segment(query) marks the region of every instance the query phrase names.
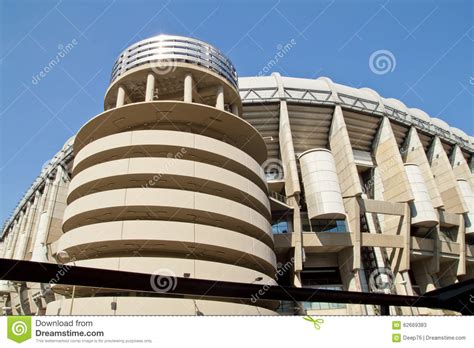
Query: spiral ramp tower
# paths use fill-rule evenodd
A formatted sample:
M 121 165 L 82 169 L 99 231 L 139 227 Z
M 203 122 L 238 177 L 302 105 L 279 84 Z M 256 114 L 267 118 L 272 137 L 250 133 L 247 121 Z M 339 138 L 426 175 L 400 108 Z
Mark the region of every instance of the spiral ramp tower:
M 124 50 L 114 65 L 111 82 L 105 97 L 105 111 L 87 122 L 76 135 L 74 143 L 75 157 L 63 221 L 63 235 L 57 243 L 57 256 L 66 255 L 68 264 L 91 267 L 153 274 L 150 280 L 157 293 L 149 297 L 121 291 L 57 285 L 53 287 L 55 293 L 66 294 L 67 298 L 50 303 L 47 310 L 48 314 L 114 314 L 175 314 L 192 315 L 225 314 L 274 314 L 275 302 L 218 301 L 207 298 L 171 297 L 165 293 L 174 286 L 176 276 L 221 281 L 274 284 L 276 265 L 270 222 L 270 207 L 265 177 L 260 164 L 266 160 L 265 143 L 257 130 L 240 117 L 242 107 L 238 91 L 236 72 L 232 64 L 219 50 L 204 42 L 184 37 L 159 35 L 139 42 Z

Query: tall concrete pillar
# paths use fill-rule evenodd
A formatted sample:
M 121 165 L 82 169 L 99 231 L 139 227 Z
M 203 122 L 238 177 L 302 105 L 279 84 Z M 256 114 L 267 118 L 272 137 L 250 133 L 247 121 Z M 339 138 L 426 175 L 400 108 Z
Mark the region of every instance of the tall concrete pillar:
M 389 119 L 384 117 L 377 136 L 377 140 L 374 149 L 374 153 L 377 165 L 383 183 L 384 191 L 383 196 L 385 201 L 398 202 L 406 202 L 411 201 L 414 199 L 400 153 Z
M 466 229 L 465 216 L 463 215 L 459 215 L 459 224 L 457 238 L 457 242 L 459 245 L 459 255 L 458 266 L 456 272 L 457 277 L 461 276 L 466 275 Z
M 455 174 L 456 179 L 464 179 L 468 182 L 470 186 L 472 191 L 474 192 L 474 176 L 471 172 L 470 168 L 465 158 L 459 145 L 455 145 L 453 152 L 451 156 L 451 160 L 453 168 L 454 176 Z
M 470 233 L 468 234 L 474 233 L 474 193 L 470 186 L 468 181 L 464 179 L 458 179 L 457 181 L 460 191 L 465 202 L 467 207 L 468 211 L 464 216 L 463 221 L 463 226 L 465 226 L 465 233 Z
M 3 255 L 5 247 L 5 238 L 2 240 L 4 241 L 0 241 L 0 256 L 4 256 Z
M 224 99 L 224 90 L 222 85 L 220 85 L 217 87 L 216 94 L 216 108 L 220 110 L 224 110 L 224 104 L 225 106 Z
M 437 186 L 444 204 L 445 210 L 450 213 L 465 214 L 468 210 L 467 206 L 464 200 L 449 160 L 439 137 L 435 137 L 433 142 L 429 151 L 429 157 L 431 160 L 431 169 Z
M 339 179 L 340 186 L 343 197 L 349 197 L 363 194 L 353 154 L 352 147 L 344 119 L 342 110 L 340 106 L 336 105 L 333 116 L 329 137 L 329 142 L 332 154 L 334 158 Z
M 36 236 L 38 232 L 38 230 L 40 219 L 42 213 L 46 207 L 47 201 L 52 184 L 51 180 L 48 177 L 45 181 L 44 188 L 42 194 L 40 194 L 36 212 L 34 221 L 33 223 L 31 235 L 29 243 L 29 247 L 27 248 L 27 252 L 32 253 L 35 245 Z
M 120 107 L 124 105 L 125 103 L 125 89 L 121 86 L 119 86 L 118 89 L 117 96 L 116 107 Z
M 29 216 L 27 225 L 25 227 L 25 233 L 26 233 L 25 237 L 24 244 L 21 245 L 21 248 L 19 252 L 19 258 L 21 259 L 25 259 L 27 251 L 28 244 L 30 241 L 33 231 L 34 233 L 34 228 L 37 215 L 38 207 L 39 204 L 41 200 L 41 196 L 39 190 L 36 190 L 35 195 L 33 202 L 31 206 L 31 211 Z
M 341 277 L 342 282 L 346 291 L 352 291 L 361 292 L 362 290 L 358 271 L 353 271 L 353 252 L 351 248 L 346 248 L 338 253 L 338 257 L 339 269 Z M 364 305 L 352 304 L 347 304 L 347 315 L 365 315 L 366 313 Z
M 293 267 L 294 275 L 293 285 L 297 287 L 302 287 L 301 278 L 301 272 L 303 269 L 303 257 L 302 232 L 302 226 L 300 210 L 298 202 L 299 200 L 299 196 L 292 196 L 288 198 L 288 204 L 293 207 L 293 225 L 294 237 L 293 241 L 294 245 L 294 263 Z
M 285 95 L 284 88 L 279 74 L 273 73 L 277 83 L 280 100 L 279 129 L 279 138 L 282 163 L 285 177 L 285 192 L 288 197 L 297 194 L 301 192 L 298 174 L 296 159 L 288 111 Z
M 402 153 L 406 163 L 413 163 L 417 164 L 421 172 L 427 188 L 434 208 L 439 208 L 443 206 L 443 202 L 431 170 L 430 164 L 426 155 L 425 151 L 415 127 L 411 127 L 407 140 L 404 147 L 406 152 Z
M 7 234 L 6 232 L 6 236 L 4 239 L 4 250 L 2 256 L 2 258 L 7 258 L 8 252 L 10 248 L 12 240 L 13 234 L 13 229 L 15 225 L 15 223 L 14 221 L 8 230 Z
M 145 100 L 146 102 L 153 101 L 154 92 L 155 86 L 155 77 L 153 73 L 149 73 L 147 76 L 146 89 Z
M 189 73 L 185 75 L 184 82 L 184 102 L 191 103 L 192 103 L 192 96 L 193 82 L 193 78 L 191 74 Z
M 20 230 L 21 225 L 22 227 L 24 217 L 24 213 L 25 212 L 21 211 L 20 216 L 17 221 L 12 232 L 12 237 L 11 242 L 6 255 L 5 258 L 12 259 L 16 248 L 16 247 Z
M 411 296 L 415 296 L 413 291 L 412 286 L 409 275 L 407 271 L 398 272 L 395 276 L 394 283 L 397 295 Z M 419 315 L 418 309 L 415 307 L 409 307 L 403 306 L 399 308 L 401 309 L 403 315 Z
M 24 218 L 21 226 L 19 232 L 17 247 L 16 248 L 13 257 L 15 259 L 23 259 L 24 253 L 26 246 L 28 233 L 27 235 L 27 226 L 31 218 L 32 212 L 32 205 L 31 201 L 28 201 L 26 210 Z
M 344 198 L 344 205 L 347 215 L 347 222 L 349 231 L 353 237 L 353 270 L 358 270 L 362 268 L 361 255 L 361 240 L 360 217 L 360 207 L 359 202 L 357 197 L 351 197 L 347 198 Z
M 295 255 L 295 262 L 294 266 L 295 276 L 294 282 L 295 286 L 301 286 L 300 272 L 303 268 L 302 258 L 303 252 L 301 214 L 300 216 L 299 204 L 300 192 L 301 192 L 295 153 L 288 111 L 283 84 L 281 80 L 281 76 L 277 73 L 271 74 L 275 78 L 278 88 L 278 94 L 280 98 L 279 129 L 279 137 L 282 165 L 284 173 L 285 187 L 285 191 L 289 204 L 294 207 L 293 216 Z
M 32 257 L 32 261 L 44 262 L 48 261 L 46 241 L 48 236 L 49 229 L 56 202 L 56 198 L 62 178 L 63 174 L 63 168 L 59 165 L 56 174 L 51 190 L 50 196 L 48 197 L 47 206 L 45 210 L 41 214 L 38 227 L 38 230 L 34 244 L 34 247 Z

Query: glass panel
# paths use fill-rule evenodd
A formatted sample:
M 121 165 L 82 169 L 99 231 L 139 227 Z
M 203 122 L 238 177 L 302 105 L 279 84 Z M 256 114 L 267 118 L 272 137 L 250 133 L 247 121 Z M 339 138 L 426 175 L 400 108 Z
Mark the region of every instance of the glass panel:
M 288 233 L 289 228 L 288 227 L 288 222 L 285 220 L 282 221 L 272 222 L 272 233 L 275 234 Z

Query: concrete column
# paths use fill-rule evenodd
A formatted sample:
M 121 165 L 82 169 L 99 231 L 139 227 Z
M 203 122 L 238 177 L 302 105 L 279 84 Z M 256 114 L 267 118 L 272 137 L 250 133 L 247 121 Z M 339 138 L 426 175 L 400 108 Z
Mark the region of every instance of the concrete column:
M 11 226 L 8 230 L 4 239 L 4 250 L 2 256 L 2 258 L 7 258 L 6 256 L 8 255 L 8 251 L 11 245 L 13 233 L 14 225 L 15 227 L 15 222 L 13 222 Z
M 432 145 L 429 151 L 429 157 L 431 161 L 431 168 L 435 181 L 440 193 L 446 211 L 450 213 L 465 214 L 468 210 L 468 209 L 463 197 L 450 162 L 439 137 L 435 137 Z
M 28 202 L 30 205 L 26 224 L 24 228 L 23 235 L 19 246 L 16 251 L 15 258 L 18 259 L 24 259 L 25 257 L 27 247 L 31 234 L 33 228 L 33 224 L 35 219 L 38 203 L 40 199 L 40 195 L 39 191 L 36 191 L 33 203 Z
M 40 219 L 42 213 L 46 207 L 47 201 L 52 184 L 50 179 L 48 177 L 45 181 L 45 184 L 42 195 L 41 193 L 38 202 L 34 224 L 32 227 L 32 231 L 31 235 L 30 242 L 28 249 L 28 252 L 32 253 L 35 245 L 36 236 L 38 232 L 39 223 Z
M 414 294 L 408 272 L 404 271 L 402 272 L 398 272 L 395 276 L 394 283 L 397 295 L 414 296 Z M 411 307 L 402 306 L 401 309 L 403 315 L 418 315 L 419 313 L 416 307 L 411 308 Z
M 13 258 L 16 259 L 23 259 L 24 251 L 26 246 L 27 238 L 27 232 L 26 227 L 30 219 L 31 219 L 32 205 L 31 201 L 27 201 L 27 206 L 23 220 L 22 225 L 20 226 L 17 246 L 14 253 Z
M 466 274 L 466 234 L 465 219 L 463 215 L 459 215 L 459 225 L 457 239 L 457 243 L 459 243 L 459 259 L 456 274 L 458 277 Z
M 294 275 L 295 273 L 294 286 L 301 287 L 300 273 L 303 268 L 303 255 L 302 232 L 302 227 L 300 210 L 298 205 L 299 197 L 292 196 L 288 198 L 288 204 L 293 207 L 293 230 L 294 256 Z
M 402 229 L 401 233 L 403 237 L 403 241 L 404 247 L 401 251 L 401 259 L 400 266 L 397 272 L 407 272 L 410 268 L 411 244 L 411 233 L 410 235 L 411 227 L 411 214 L 410 205 L 406 202 L 405 207 L 404 215 L 402 218 L 402 224 L 401 229 Z
M 377 135 L 377 140 L 374 149 L 374 153 L 377 165 L 383 184 L 384 189 L 383 196 L 384 200 L 392 202 L 406 202 L 411 201 L 414 199 L 405 169 L 395 137 L 388 118 L 384 117 Z
M 150 72 L 147 76 L 146 91 L 145 98 L 145 102 L 153 101 L 154 92 L 155 84 L 155 76 L 151 73 Z
M 362 265 L 361 260 L 361 241 L 360 218 L 360 207 L 359 202 L 357 197 L 344 198 L 344 205 L 347 215 L 347 223 L 349 231 L 353 239 L 353 267 L 352 265 L 354 271 L 361 269 Z
M 472 173 L 459 145 L 455 145 L 454 151 L 451 156 L 451 160 L 453 167 L 453 171 L 455 175 L 456 179 L 463 179 L 468 182 L 470 186 L 472 191 L 474 191 L 474 176 Z
M 117 95 L 116 107 L 120 107 L 124 105 L 125 103 L 125 91 L 123 87 L 119 85 Z
M 28 244 L 30 243 L 34 229 L 38 213 L 39 204 L 41 203 L 41 195 L 38 189 L 35 193 L 35 196 L 32 207 L 31 215 L 27 224 L 26 229 L 27 236 L 22 257 L 24 259 L 25 259 L 27 251 Z
M 184 82 L 184 102 L 191 103 L 192 103 L 192 98 L 193 82 L 193 78 L 191 74 L 189 73 L 185 75 Z
M 24 213 L 22 210 L 18 219 L 12 231 L 12 237 L 11 241 L 10 246 L 5 257 L 5 258 L 12 259 L 17 245 L 18 237 L 20 233 L 20 227 L 22 226 L 24 218 Z
M 231 110 L 232 114 L 237 115 L 235 116 L 240 116 L 239 114 L 238 105 L 237 103 L 233 103 L 232 105 L 231 103 Z
M 361 194 L 362 190 L 353 154 L 352 147 L 344 119 L 342 110 L 340 106 L 336 105 L 334 112 L 330 131 L 329 140 L 330 147 L 334 158 L 339 179 L 340 186 L 343 198 L 344 197 L 356 196 Z
M 0 256 L 3 256 L 5 245 L 5 238 L 4 240 L 0 242 Z
M 272 76 L 274 76 L 276 80 L 278 88 L 278 92 L 280 99 L 279 130 L 279 138 L 281 154 L 282 164 L 284 170 L 285 190 L 287 197 L 292 196 L 301 192 L 295 155 L 293 141 L 288 112 L 287 105 L 285 98 L 284 88 L 281 80 L 281 76 L 277 73 L 273 73 Z
M 360 281 L 359 275 L 357 271 L 353 271 L 353 248 L 345 248 L 338 253 L 338 259 L 339 269 L 341 277 L 344 287 L 346 291 L 351 291 L 362 292 L 362 287 Z M 365 306 L 357 304 L 347 304 L 347 315 L 365 315 L 366 313 Z
M 58 167 L 55 178 L 51 190 L 50 194 L 47 201 L 47 207 L 41 214 L 36 237 L 33 247 L 32 261 L 44 262 L 48 261 L 47 255 L 47 251 L 46 242 L 48 235 L 53 212 L 56 203 L 57 195 L 62 178 L 63 174 L 63 170 L 61 166 Z
M 430 165 L 423 146 L 420 139 L 415 127 L 411 127 L 408 137 L 404 147 L 406 151 L 402 154 L 406 163 L 413 163 L 417 164 L 421 172 L 426 185 L 434 208 L 439 208 L 443 206 L 443 202 L 431 170 Z
M 441 245 L 440 234 L 440 226 L 438 225 L 432 229 L 433 245 L 433 255 L 426 260 L 424 261 L 428 270 L 429 274 L 434 274 L 439 272 L 440 266 Z M 439 212 L 438 215 L 439 217 Z
M 224 110 L 224 90 L 222 85 L 220 85 L 217 87 L 216 96 L 216 108 L 220 110 Z

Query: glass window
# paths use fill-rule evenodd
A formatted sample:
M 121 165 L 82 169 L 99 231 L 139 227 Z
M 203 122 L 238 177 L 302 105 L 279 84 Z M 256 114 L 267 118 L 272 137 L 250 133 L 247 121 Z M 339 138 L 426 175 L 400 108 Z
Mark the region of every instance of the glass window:
M 337 309 L 341 309 L 346 308 L 346 304 L 342 303 L 338 303 L 318 302 L 303 302 L 303 307 L 307 310 L 320 310 Z M 303 286 L 317 289 L 332 290 L 343 290 L 343 286 L 341 285 L 319 285 L 315 286 Z
M 307 268 L 303 270 L 301 274 L 302 286 L 305 288 L 332 290 L 343 290 L 343 287 L 338 267 L 333 267 L 325 268 L 324 266 L 319 268 Z M 313 310 L 336 309 L 346 308 L 346 304 L 321 302 L 303 302 L 303 305 L 306 310 Z
M 272 233 L 275 234 L 287 233 L 289 232 L 288 223 L 286 220 L 282 220 L 278 221 L 272 221 Z
M 342 233 L 344 232 L 348 232 L 346 223 L 345 219 L 335 220 L 319 219 L 309 220 L 308 215 L 306 212 L 301 213 L 302 224 L 302 228 L 304 232 L 338 232 Z

